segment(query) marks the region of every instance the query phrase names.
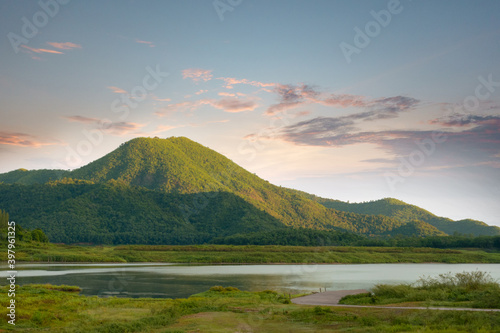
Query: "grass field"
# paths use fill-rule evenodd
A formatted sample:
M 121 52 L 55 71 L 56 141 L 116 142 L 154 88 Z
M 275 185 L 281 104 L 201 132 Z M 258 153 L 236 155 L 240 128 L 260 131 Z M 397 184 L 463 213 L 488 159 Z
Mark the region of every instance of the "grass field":
M 361 332 L 493 332 L 500 327 L 500 313 L 417 310 L 369 309 L 365 308 L 334 308 L 291 304 L 289 298 L 272 291 L 252 292 L 240 291 L 234 288 L 217 287 L 185 299 L 147 299 L 103 298 L 82 296 L 75 292 L 75 288 L 46 285 L 27 285 L 18 288 L 16 295 L 16 323 L 15 327 L 7 323 L 5 315 L 0 317 L 0 329 L 8 331 L 31 332 L 118 332 L 202 332 L 206 333 L 215 332 L 327 332 L 338 331 Z M 2 304 L 7 304 L 7 287 L 1 287 L 0 299 Z
M 421 248 L 379 247 L 327 247 L 277 246 L 258 246 L 254 245 L 244 246 L 217 245 L 173 246 L 144 246 L 136 245 L 114 246 L 83 246 L 41 243 L 21 243 L 17 246 L 16 261 L 50 262 L 158 262 L 181 263 L 345 263 L 419 263 L 428 262 L 451 263 L 500 263 L 500 253 L 474 249 L 443 249 Z M 2 251 L 0 260 L 6 261 L 6 251 Z

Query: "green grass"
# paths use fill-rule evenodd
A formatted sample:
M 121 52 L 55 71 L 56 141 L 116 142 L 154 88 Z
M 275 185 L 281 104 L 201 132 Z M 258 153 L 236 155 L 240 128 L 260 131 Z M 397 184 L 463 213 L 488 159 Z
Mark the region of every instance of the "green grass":
M 368 247 L 343 247 L 263 246 L 253 245 L 243 246 L 221 245 L 194 245 L 190 246 L 156 245 L 89 246 L 83 246 L 26 242 L 19 242 L 17 246 L 16 261 L 46 262 L 157 262 L 180 263 L 251 263 L 255 264 L 278 263 L 421 263 L 429 262 L 448 263 L 500 263 L 500 253 L 474 249 L 464 249 L 458 250 L 422 248 Z M 6 260 L 6 250 L 0 254 L 0 260 Z
M 483 308 L 500 308 L 500 285 L 497 281 L 493 280 L 489 274 L 481 271 L 475 271 L 473 272 L 464 272 L 453 275 L 450 273 L 440 275 L 436 277 L 422 277 L 414 284 L 404 284 L 392 285 L 382 284 L 376 285 L 370 293 L 346 296 L 339 302 L 342 304 L 365 305 L 376 305 L 399 304 L 403 303 L 414 306 L 437 306 Z
M 46 285 L 27 285 L 17 288 L 16 299 L 17 318 L 15 327 L 7 323 L 5 315 L 0 317 L 0 329 L 8 331 L 31 332 L 205 332 L 328 332 L 338 331 L 361 332 L 494 332 L 500 325 L 500 314 L 488 312 L 473 312 L 414 310 L 403 310 L 309 306 L 292 304 L 286 296 L 273 291 L 248 292 L 229 287 L 214 287 L 207 291 L 192 296 L 186 299 L 155 299 L 103 298 L 83 296 L 71 291 L 62 291 L 69 288 Z M 7 302 L 7 287 L 0 287 L 0 300 L 3 305 Z

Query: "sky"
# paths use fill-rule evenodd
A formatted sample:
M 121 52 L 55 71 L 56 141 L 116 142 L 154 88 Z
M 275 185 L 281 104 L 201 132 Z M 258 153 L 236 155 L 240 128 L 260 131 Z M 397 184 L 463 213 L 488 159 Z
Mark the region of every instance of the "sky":
M 437 1 L 233 0 L 135 1 L 23 0 L 0 2 L 0 173 L 18 169 L 75 169 L 101 157 L 132 138 L 185 136 L 223 154 L 243 167 L 274 184 L 306 191 L 320 196 L 358 203 L 390 196 L 421 207 L 437 215 L 456 219 L 472 218 L 500 227 L 500 34 L 500 1 Z

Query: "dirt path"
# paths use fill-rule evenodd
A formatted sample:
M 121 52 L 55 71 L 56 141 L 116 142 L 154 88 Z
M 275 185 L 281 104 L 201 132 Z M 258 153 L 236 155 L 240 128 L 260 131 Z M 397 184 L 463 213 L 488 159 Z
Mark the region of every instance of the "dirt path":
M 353 305 L 343 305 L 338 303 L 341 298 L 348 295 L 352 295 L 370 292 L 361 288 L 356 290 L 351 290 L 331 291 L 319 293 L 292 299 L 292 303 L 306 305 L 320 305 L 344 307 L 369 308 L 396 309 L 438 310 L 453 311 L 475 311 L 496 312 L 500 312 L 500 309 L 489 309 L 467 308 L 439 307 L 419 307 L 375 306 Z

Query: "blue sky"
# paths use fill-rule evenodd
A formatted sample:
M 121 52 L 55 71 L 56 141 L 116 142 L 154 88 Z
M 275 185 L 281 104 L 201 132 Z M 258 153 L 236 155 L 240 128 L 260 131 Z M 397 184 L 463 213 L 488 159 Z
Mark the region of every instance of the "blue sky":
M 55 168 L 74 169 L 106 154 L 124 142 L 137 136 L 186 136 L 227 156 L 240 165 L 275 184 L 295 188 L 326 197 L 357 202 L 392 196 L 452 219 L 473 218 L 500 226 L 500 93 L 500 26 L 498 1 L 266 1 L 235 0 L 203 1 L 68 1 L 9 1 L 0 3 L 0 117 L 0 170 Z

